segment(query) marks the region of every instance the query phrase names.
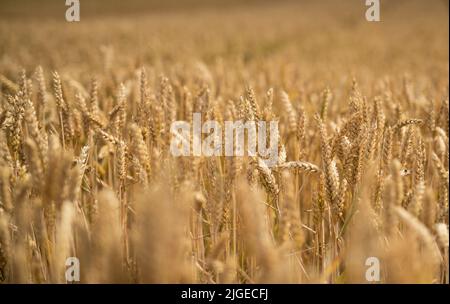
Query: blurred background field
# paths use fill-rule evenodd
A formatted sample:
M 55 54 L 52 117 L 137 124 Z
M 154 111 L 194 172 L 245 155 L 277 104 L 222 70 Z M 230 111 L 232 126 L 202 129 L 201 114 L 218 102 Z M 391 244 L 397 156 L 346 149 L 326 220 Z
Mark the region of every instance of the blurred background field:
M 30 68 L 39 64 L 55 69 L 62 67 L 80 73 L 83 68 L 82 62 L 89 62 L 90 71 L 101 71 L 105 48 L 114 52 L 112 60 L 115 65 L 137 67 L 143 64 L 186 62 L 190 60 L 200 60 L 209 64 L 221 60 L 241 60 L 251 65 L 280 60 L 286 63 L 292 63 L 303 69 L 329 77 L 337 71 L 364 75 L 364 71 L 381 75 L 400 70 L 404 71 L 417 69 L 437 78 L 448 71 L 448 56 L 448 1 L 381 1 L 381 22 L 369 23 L 364 18 L 366 7 L 363 1 L 273 1 L 258 0 L 240 1 L 205 0 L 163 1 L 111 1 L 99 0 L 81 1 L 81 23 L 66 23 L 64 1 L 24 1 L 1 0 L 0 9 L 0 65 L 2 72 L 12 76 L 19 68 Z

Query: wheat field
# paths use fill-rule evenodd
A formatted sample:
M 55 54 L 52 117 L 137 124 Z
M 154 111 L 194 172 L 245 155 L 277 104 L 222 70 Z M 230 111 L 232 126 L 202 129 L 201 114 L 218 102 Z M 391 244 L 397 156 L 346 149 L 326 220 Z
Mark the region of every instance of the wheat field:
M 382 1 L 380 22 L 366 22 L 364 1 L 167 1 L 130 1 L 128 5 L 115 1 L 108 5 L 101 1 L 81 1 L 81 22 L 66 23 L 62 1 L 3 1 L 0 5 L 0 283 L 65 283 L 66 259 L 73 256 L 80 260 L 80 283 L 367 283 L 367 258 L 374 257 L 380 261 L 380 283 L 448 283 L 449 100 L 448 1 Z M 229 121 L 279 121 L 278 165 L 268 168 L 259 156 L 174 157 L 170 152 L 170 125 L 175 120 L 192 121 L 192 113 L 201 113 L 204 120 Z

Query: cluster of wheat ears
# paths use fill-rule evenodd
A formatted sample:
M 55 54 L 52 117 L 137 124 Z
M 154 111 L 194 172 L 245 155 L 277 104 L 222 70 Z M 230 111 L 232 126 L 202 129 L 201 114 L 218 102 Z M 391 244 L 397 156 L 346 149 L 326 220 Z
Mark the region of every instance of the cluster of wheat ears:
M 365 259 L 374 256 L 381 260 L 383 280 L 389 282 L 408 280 L 427 282 L 448 282 L 448 98 L 429 106 L 426 115 L 407 117 L 403 109 L 414 105 L 410 82 L 405 81 L 399 96 L 394 96 L 387 83 L 382 82 L 384 94 L 368 99 L 361 93 L 355 80 L 349 85 L 348 104 L 337 122 L 330 118 L 329 107 L 333 93 L 327 88 L 319 95 L 317 114 L 308 115 L 301 103 L 293 104 L 287 92 L 268 89 L 264 96 L 258 96 L 251 87 L 244 88 L 241 98 L 225 100 L 213 95 L 206 85 L 191 89 L 163 76 L 156 77 L 158 85 L 150 87 L 145 69 L 140 69 L 134 83 L 101 86 L 96 78 L 92 79 L 88 92 L 74 80 L 63 81 L 57 72 L 53 72 L 50 90 L 41 67 L 32 74 L 21 73 L 16 83 L 2 76 L 3 89 L 6 94 L 1 110 L 0 194 L 0 279 L 7 282 L 60 282 L 64 280 L 65 259 L 73 256 L 80 259 L 83 282 L 344 282 L 363 281 L 365 277 Z M 268 168 L 259 157 L 173 157 L 170 152 L 170 122 L 178 119 L 190 121 L 193 112 L 203 113 L 204 119 L 225 120 L 280 120 L 280 153 L 277 167 Z M 275 102 L 280 111 L 274 111 Z
M 66 259 L 73 256 L 80 260 L 80 283 L 368 283 L 366 273 L 375 257 L 380 263 L 380 283 L 449 283 L 448 189 L 449 183 L 448 15 L 437 1 L 404 1 L 400 11 L 395 1 L 383 3 L 382 22 L 370 25 L 364 18 L 364 5 L 311 1 L 302 6 L 298 4 L 227 8 L 217 12 L 197 9 L 140 16 L 91 18 L 83 10 L 80 23 L 67 24 L 59 6 L 55 8 L 58 20 L 0 19 L 0 283 L 65 283 Z M 202 121 L 215 120 L 223 126 L 225 121 L 279 121 L 278 164 L 269 168 L 260 157 L 202 156 L 174 157 L 170 151 L 172 121 L 192 121 L 193 113 L 201 113 Z

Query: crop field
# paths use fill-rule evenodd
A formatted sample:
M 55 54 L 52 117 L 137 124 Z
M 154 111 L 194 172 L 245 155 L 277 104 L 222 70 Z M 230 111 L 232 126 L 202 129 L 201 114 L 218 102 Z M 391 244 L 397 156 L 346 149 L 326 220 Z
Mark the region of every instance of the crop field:
M 0 0 L 0 283 L 66 283 L 69 261 L 78 261 L 80 283 L 449 283 L 449 54 L 448 1 L 381 1 L 380 22 L 367 22 L 365 1 L 238 1 L 213 0 L 126 1 L 80 0 L 80 22 L 67 22 L 64 1 Z M 277 122 L 275 164 L 268 164 L 264 155 L 245 150 L 243 155 L 224 154 L 226 122 Z M 174 132 L 174 121 L 192 125 L 199 116 L 200 122 L 215 121 L 222 131 L 211 135 L 204 124 L 202 134 Z M 212 137 L 221 144 L 213 155 L 195 153 L 198 143 L 202 153 Z M 174 143 L 188 145 L 188 155 L 174 155 Z M 249 143 L 255 135 L 248 127 L 244 143 Z

